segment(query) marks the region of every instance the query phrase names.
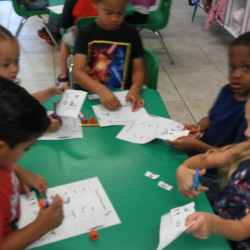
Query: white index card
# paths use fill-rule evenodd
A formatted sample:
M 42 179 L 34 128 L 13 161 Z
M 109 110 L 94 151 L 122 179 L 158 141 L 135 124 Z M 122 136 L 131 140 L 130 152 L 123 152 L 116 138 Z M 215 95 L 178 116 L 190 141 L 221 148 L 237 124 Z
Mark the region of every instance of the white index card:
M 87 92 L 78 90 L 74 90 L 70 89 L 65 91 L 62 97 L 62 98 L 57 106 L 57 115 L 62 116 L 77 117 L 79 113 L 85 99 L 87 95 Z
M 195 212 L 194 205 L 195 207 L 194 201 L 183 206 L 172 209 L 176 211 L 179 209 L 182 216 L 177 228 L 175 224 L 174 225 L 173 217 L 170 212 L 166 214 L 161 217 L 160 227 L 159 236 L 159 246 L 158 244 L 157 250 L 161 250 L 167 246 L 174 240 L 180 236 L 186 229 L 192 226 L 195 222 L 194 220 L 189 226 L 184 225 L 186 224 L 185 223 L 187 216 Z M 188 208 L 188 213 L 186 210 L 184 213 L 185 208 Z

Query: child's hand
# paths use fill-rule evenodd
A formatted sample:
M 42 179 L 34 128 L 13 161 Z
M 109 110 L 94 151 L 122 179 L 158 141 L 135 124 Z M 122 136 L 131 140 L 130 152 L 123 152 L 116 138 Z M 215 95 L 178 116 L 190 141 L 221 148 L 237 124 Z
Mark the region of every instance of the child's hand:
M 60 94 L 58 95 L 63 95 L 63 92 L 68 89 L 69 89 L 69 87 L 67 83 L 61 82 L 60 83 L 62 87 L 62 89 L 57 86 L 53 86 L 52 88 L 53 88 L 54 95 Z
M 45 208 L 41 208 L 37 218 L 36 221 L 36 222 L 40 224 L 41 228 L 47 232 L 59 226 L 62 222 L 64 216 L 63 215 L 63 210 L 62 205 L 60 202 L 60 197 L 57 195 L 56 194 L 52 203 L 49 207 Z
M 43 195 L 46 194 L 47 188 L 47 182 L 45 178 L 39 175 L 35 174 L 32 173 L 24 169 L 17 165 L 15 165 L 14 168 L 20 182 L 22 188 L 26 195 L 26 197 L 29 197 L 30 195 L 30 191 L 29 187 L 33 187 L 34 188 L 38 191 L 39 195 Z
M 145 102 L 141 97 L 140 93 L 135 92 L 131 90 L 130 90 L 127 95 L 126 97 L 126 101 L 131 101 L 132 105 L 132 111 L 137 111 L 140 107 L 144 107 L 145 106 Z
M 186 227 L 194 221 L 196 222 L 190 227 L 186 230 L 186 233 L 191 233 L 196 237 L 202 239 L 207 239 L 212 232 L 212 220 L 213 222 L 212 218 L 214 215 L 204 212 L 196 212 L 196 213 L 189 215 L 186 220 Z
M 167 141 L 170 145 L 178 149 L 183 150 L 194 149 L 197 141 L 199 141 L 193 137 L 188 136 L 184 136 L 179 138 L 178 138 L 175 140 L 174 141 L 168 140 Z
M 60 128 L 61 124 L 61 122 L 57 119 L 53 119 L 53 118 L 49 116 L 51 123 L 49 127 L 46 132 L 50 132 L 48 133 L 53 132 L 55 132 Z
M 121 106 L 121 104 L 114 94 L 109 89 L 105 89 L 105 91 L 104 89 L 100 95 L 100 101 L 106 108 L 110 110 L 114 110 L 120 108 Z
M 184 124 L 184 128 L 188 130 L 190 130 L 189 136 L 191 136 L 195 138 L 196 139 L 200 139 L 200 136 L 201 134 L 199 125 L 195 124 Z
M 197 185 L 197 191 L 193 190 L 193 182 L 195 178 L 196 171 L 195 169 L 191 169 L 185 166 L 186 165 L 182 165 L 176 170 L 177 183 L 179 191 L 181 192 L 184 197 L 193 198 L 199 195 L 204 191 L 208 191 L 210 189 L 207 187 Z M 203 169 L 199 171 L 199 176 L 205 175 L 206 171 L 207 170 Z

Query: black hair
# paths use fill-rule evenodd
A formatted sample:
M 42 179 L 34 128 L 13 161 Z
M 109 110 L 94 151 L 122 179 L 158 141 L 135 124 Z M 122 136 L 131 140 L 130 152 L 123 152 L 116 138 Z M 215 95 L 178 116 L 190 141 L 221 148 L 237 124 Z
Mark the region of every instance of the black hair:
M 12 40 L 16 40 L 16 38 L 17 37 L 13 36 L 13 34 L 4 27 L 1 25 L 0 26 L 0 41 L 2 41 L 8 39 Z
M 18 85 L 14 84 L 10 81 L 0 77 L 0 139 L 7 143 L 10 148 L 14 148 L 18 144 L 26 142 L 40 136 L 46 131 L 50 124 L 50 120 L 47 115 L 45 108 L 32 96 L 24 89 Z
M 250 32 L 247 32 L 243 34 L 238 37 L 232 41 L 230 45 L 229 50 L 234 46 L 249 46 L 250 48 Z

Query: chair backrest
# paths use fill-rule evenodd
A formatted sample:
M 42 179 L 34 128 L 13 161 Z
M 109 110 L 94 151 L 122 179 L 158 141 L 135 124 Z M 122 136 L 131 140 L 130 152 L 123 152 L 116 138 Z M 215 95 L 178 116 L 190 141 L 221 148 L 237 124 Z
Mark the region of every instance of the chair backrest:
M 19 0 L 12 0 L 12 3 L 15 11 L 17 15 L 21 16 L 22 17 L 27 17 L 41 15 L 45 14 L 49 14 L 49 10 L 39 10 L 33 11 L 27 10 L 22 6 L 20 4 L 18 1 Z
M 148 18 L 147 22 L 143 24 L 138 24 L 134 25 L 138 28 L 143 29 L 159 30 L 165 28 L 168 22 L 170 12 L 171 0 L 160 0 L 160 4 L 157 10 L 153 11 L 150 12 Z
M 146 75 L 144 84 L 149 88 L 156 90 L 157 88 L 158 74 L 159 66 L 159 62 L 155 54 L 149 49 L 144 47 L 144 64 Z
M 91 16 L 93 17 L 86 17 L 80 18 L 78 19 L 76 24 L 77 28 L 77 31 L 89 23 L 90 23 L 96 19 L 96 16 Z

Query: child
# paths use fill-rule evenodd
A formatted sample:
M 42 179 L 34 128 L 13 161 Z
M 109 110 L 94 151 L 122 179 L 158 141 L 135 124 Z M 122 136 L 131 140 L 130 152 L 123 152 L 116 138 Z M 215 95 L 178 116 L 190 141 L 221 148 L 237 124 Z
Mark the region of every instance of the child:
M 133 6 L 134 12 L 133 14 L 129 15 L 126 16 L 126 21 L 132 24 L 141 24 L 146 23 L 148 18 L 149 12 L 155 10 L 159 7 L 160 3 L 160 0 L 129 0 L 129 3 Z
M 229 144 L 241 142 L 245 140 L 244 131 L 246 128 L 246 124 L 244 107 L 250 88 L 250 32 L 247 32 L 234 40 L 229 47 L 229 84 L 223 87 L 216 101 L 210 111 L 208 116 L 197 123 L 200 127 L 200 132 L 205 134 L 199 140 L 192 137 L 182 137 L 174 141 L 167 141 L 174 147 L 184 150 L 195 150 L 191 154 L 203 153 L 210 149 L 219 148 Z M 216 169 L 210 169 L 201 179 L 202 184 L 210 187 L 210 192 L 206 194 L 212 203 L 219 189 Z M 185 126 L 188 128 L 192 125 L 189 124 Z
M 20 216 L 20 187 L 22 187 L 26 194 L 29 195 L 29 186 L 35 188 L 41 196 L 46 193 L 47 187 L 46 180 L 41 176 L 32 173 L 15 164 L 17 163 L 36 141 L 38 137 L 44 133 L 50 124 L 50 122 L 46 114 L 46 110 L 26 91 L 18 85 L 12 83 L 6 79 L 0 78 L 0 170 L 0 249 L 23 249 L 51 230 L 55 228 L 61 224 L 63 217 L 62 205 L 60 203 L 60 197 L 56 196 L 50 207 L 41 209 L 35 221 L 20 230 L 17 230 L 17 223 Z
M 68 82 L 69 80 L 68 75 L 67 60 L 70 54 L 70 48 L 68 47 L 74 47 L 75 43 L 75 39 L 76 33 L 75 27 L 77 19 L 84 17 L 97 16 L 97 11 L 93 8 L 91 4 L 91 0 L 66 0 L 64 6 L 62 14 L 61 23 L 61 28 L 65 30 L 66 30 L 66 32 L 63 36 L 63 37 L 60 48 L 60 56 L 61 72 L 57 79 L 58 79 L 59 82 Z
M 19 69 L 19 47 L 17 39 L 6 29 L 0 25 L 0 76 L 5 78 L 12 82 L 15 82 Z M 33 95 L 41 104 L 54 96 L 54 95 L 58 94 L 62 95 L 64 93 L 57 86 L 53 86 L 42 91 L 34 93 Z M 61 124 L 57 119 L 51 119 L 51 125 L 48 131 L 50 132 L 58 130 Z M 69 87 L 65 84 L 62 83 L 63 89 L 68 89 Z
M 126 99 L 132 102 L 132 110 L 137 110 L 145 104 L 140 95 L 141 89 L 144 81 L 145 75 L 143 63 L 143 52 L 141 40 L 137 31 L 132 25 L 124 22 L 127 0 L 93 0 L 93 6 L 98 10 L 98 16 L 95 21 L 84 27 L 78 32 L 75 48 L 74 65 L 73 71 L 75 81 L 79 84 L 76 88 L 80 87 L 99 95 L 101 103 L 107 108 L 111 110 L 119 108 L 121 105 L 119 101 L 115 96 L 110 89 L 130 89 Z
M 204 175 L 207 169 L 213 166 L 221 167 L 221 172 L 223 179 L 222 185 L 224 185 L 223 190 L 219 195 L 216 200 L 213 207 L 216 215 L 203 212 L 195 213 L 189 216 L 186 221 L 186 225 L 189 225 L 192 221 L 196 221 L 186 232 L 192 232 L 194 236 L 203 239 L 208 238 L 210 233 L 216 233 L 228 238 L 233 249 L 250 249 L 250 164 L 250 99 L 247 100 L 246 107 L 246 117 L 248 124 L 245 134 L 248 138 L 247 142 L 225 147 L 220 150 L 194 156 L 185 161 L 176 171 L 178 187 L 181 193 L 186 197 L 192 198 L 198 195 L 202 192 L 208 190 L 208 187 L 198 186 L 197 192 L 192 189 L 192 183 L 194 179 L 196 168 L 200 168 L 200 175 Z

